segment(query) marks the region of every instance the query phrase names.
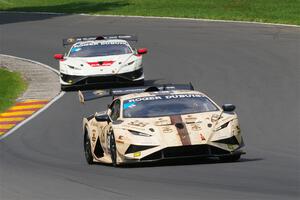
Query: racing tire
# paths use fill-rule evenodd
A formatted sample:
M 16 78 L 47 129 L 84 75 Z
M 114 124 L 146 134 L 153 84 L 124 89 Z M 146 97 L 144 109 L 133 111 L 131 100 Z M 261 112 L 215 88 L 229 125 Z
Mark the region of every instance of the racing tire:
M 109 137 L 110 137 L 110 150 L 111 156 L 112 164 L 115 168 L 117 165 L 117 152 L 116 147 L 115 138 L 113 133 L 111 133 Z
M 134 80 L 133 85 L 138 86 L 144 86 L 145 84 L 145 83 L 144 79 L 136 81 L 135 82 Z
M 235 154 L 237 155 L 233 155 L 221 157 L 219 158 L 221 162 L 236 162 L 240 159 L 241 155 L 242 154 Z
M 89 165 L 93 164 L 94 163 L 93 158 L 92 152 L 91 149 L 90 139 L 87 132 L 84 135 L 84 151 L 86 160 Z

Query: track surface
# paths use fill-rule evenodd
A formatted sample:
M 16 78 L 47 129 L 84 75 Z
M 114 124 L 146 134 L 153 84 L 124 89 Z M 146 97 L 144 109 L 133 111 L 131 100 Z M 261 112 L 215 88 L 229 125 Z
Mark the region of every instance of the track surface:
M 299 199 L 299 106 L 299 44 L 300 32 L 299 28 L 226 23 L 125 18 L 96 17 L 73 15 L 60 16 L 29 14 L 2 14 L 0 15 L 1 41 L 1 53 L 33 59 L 57 68 L 57 64 L 52 55 L 63 51 L 60 40 L 66 36 L 118 33 L 138 33 L 140 41 L 138 47 L 148 47 L 150 51 L 145 57 L 145 73 L 149 82 L 185 82 L 192 81 L 196 88 L 208 94 L 220 104 L 229 102 L 236 104 L 246 145 L 247 154 L 238 163 L 181 162 L 177 165 L 158 165 L 135 168 L 116 168 L 100 165 L 88 166 L 84 159 L 81 128 L 81 120 L 83 116 L 106 108 L 109 98 L 89 103 L 83 106 L 79 104 L 75 92 L 70 92 L 37 117 L 0 142 L 1 161 L 0 170 L 0 199 L 154 199 Z

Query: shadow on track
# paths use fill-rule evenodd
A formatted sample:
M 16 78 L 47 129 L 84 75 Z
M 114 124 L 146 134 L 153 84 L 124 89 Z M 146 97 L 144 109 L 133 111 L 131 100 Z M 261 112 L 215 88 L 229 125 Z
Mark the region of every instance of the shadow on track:
M 221 161 L 217 159 L 200 158 L 194 159 L 175 159 L 162 161 L 145 163 L 140 163 L 124 165 L 118 166 L 121 168 L 138 168 L 157 167 L 162 167 L 175 166 L 194 165 L 201 165 L 214 164 L 225 163 L 238 164 L 244 162 L 258 161 L 263 160 L 262 158 L 248 159 L 242 158 L 238 161 L 233 162 L 229 162 Z
M 227 164 L 236 164 L 236 165 L 240 163 L 258 161 L 265 160 L 261 158 L 242 158 L 238 161 L 233 162 L 229 162 L 221 161 L 216 158 L 215 159 L 203 158 L 194 158 L 192 159 L 184 158 L 182 159 L 177 159 L 167 160 L 152 162 L 138 163 L 134 163 L 123 165 L 117 166 L 117 168 L 121 168 L 126 169 L 135 168 L 162 167 L 178 166 L 191 165 L 199 165 L 218 164 L 222 163 Z M 112 167 L 114 167 L 109 164 L 99 163 L 94 163 L 94 165 Z
M 55 17 L 62 16 L 63 14 L 54 15 L 52 14 L 37 14 L 33 13 L 29 14 L 19 13 L 9 13 L 9 11 L 14 11 L 37 12 L 43 12 L 66 13 L 92 13 L 104 11 L 110 11 L 121 7 L 128 6 L 130 3 L 122 1 L 106 2 L 88 2 L 82 1 L 80 2 L 76 2 L 64 4 L 51 5 L 45 6 L 23 6 L 5 9 L 4 13 L 0 13 L 0 24 L 16 23 L 18 22 L 31 21 L 42 20 Z M 14 18 L 10 16 L 15 15 Z M 11 17 L 6 17 L 8 15 Z
M 22 13 L 16 13 L 4 12 L 0 12 L 0 25 L 6 24 L 23 22 L 28 21 L 35 21 L 44 20 L 56 17 L 63 16 L 63 14 L 59 14 L 55 15 L 51 14 L 40 14 L 30 13 L 26 14 Z
M 151 86 L 155 84 L 160 80 L 158 79 L 151 79 L 149 80 L 145 80 L 143 84 L 138 83 L 134 84 L 132 83 L 114 84 L 98 84 L 82 86 L 75 86 L 64 88 L 64 91 L 75 91 L 82 90 L 80 91 L 89 90 L 99 90 L 103 89 L 120 88 L 129 87 L 146 86 Z

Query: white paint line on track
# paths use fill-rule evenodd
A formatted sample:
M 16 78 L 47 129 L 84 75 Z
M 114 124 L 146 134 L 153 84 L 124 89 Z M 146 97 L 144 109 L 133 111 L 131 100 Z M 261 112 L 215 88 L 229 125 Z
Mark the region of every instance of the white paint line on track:
M 43 66 L 43 67 L 48 69 L 58 74 L 59 76 L 60 72 L 59 71 L 45 64 L 41 63 L 37 61 L 32 60 L 24 58 L 22 58 L 14 56 L 4 54 L 0 54 L 1 55 L 16 59 L 25 61 L 33 63 L 39 65 Z
M 111 17 L 130 18 L 151 19 L 161 19 L 178 20 L 195 21 L 214 22 L 230 23 L 249 24 L 265 25 L 274 26 L 296 27 L 298 28 L 300 27 L 299 25 L 285 24 L 274 23 L 258 22 L 252 21 L 254 22 L 248 21 L 244 21 L 224 20 L 211 19 L 197 18 L 185 18 L 177 17 L 179 18 L 173 17 L 168 17 L 148 16 L 142 16 L 122 15 L 113 15 L 93 14 L 77 13 L 69 14 L 65 13 L 47 12 L 35 12 L 15 11 L 0 11 L 0 13 L 10 13 L 29 14 L 36 14 L 55 15 L 73 15 L 90 16 L 107 17 Z
M 36 112 L 34 114 L 27 118 L 26 119 L 15 126 L 7 132 L 4 135 L 0 136 L 0 140 L 1 140 L 13 133 L 16 130 L 37 116 L 42 112 L 52 105 L 55 102 L 61 98 L 65 93 L 66 92 L 62 91 L 48 103 L 43 107 Z M 21 60 L 30 62 L 36 64 L 41 65 L 41 66 L 46 68 L 50 70 L 51 70 L 59 75 L 59 71 L 50 67 L 50 66 L 44 64 L 39 62 L 28 59 L 18 57 L 9 55 L 1 54 L 2 55 L 13 58 Z

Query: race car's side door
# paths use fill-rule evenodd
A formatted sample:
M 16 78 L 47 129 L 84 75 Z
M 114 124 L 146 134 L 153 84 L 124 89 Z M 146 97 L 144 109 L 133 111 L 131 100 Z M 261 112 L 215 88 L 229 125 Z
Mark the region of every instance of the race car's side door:
M 109 137 L 112 132 L 112 122 L 116 121 L 120 116 L 120 106 L 121 104 L 120 99 L 115 99 L 109 107 L 108 111 L 108 115 L 110 119 L 110 121 L 107 126 L 103 129 L 103 133 L 105 138 L 105 144 L 103 145 L 107 151 L 106 153 L 110 153 L 110 137 Z

